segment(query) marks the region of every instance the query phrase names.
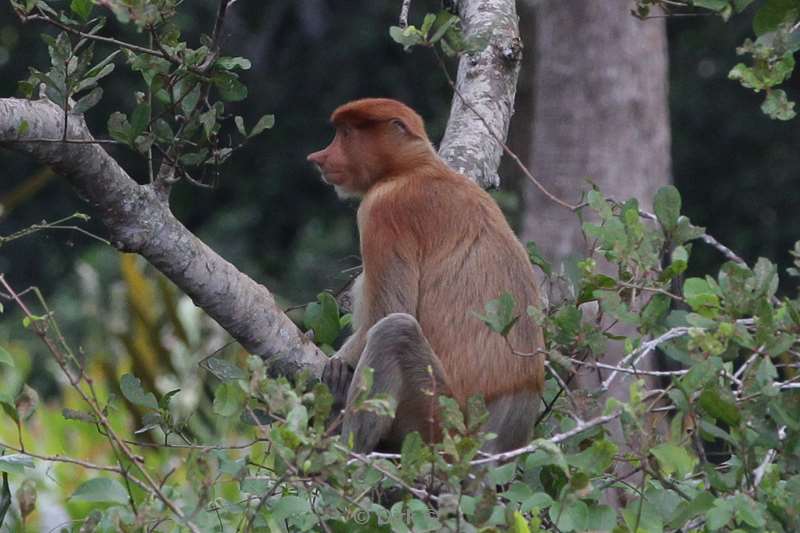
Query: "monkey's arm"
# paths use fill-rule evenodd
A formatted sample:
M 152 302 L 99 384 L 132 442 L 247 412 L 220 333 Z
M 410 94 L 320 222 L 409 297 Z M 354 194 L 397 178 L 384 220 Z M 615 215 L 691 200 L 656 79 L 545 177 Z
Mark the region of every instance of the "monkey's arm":
M 383 317 L 396 312 L 408 313 L 416 318 L 419 283 L 419 247 L 413 233 L 403 220 L 398 220 L 397 206 L 373 205 L 366 216 L 360 218 L 361 248 L 363 267 L 361 290 L 355 301 L 356 317 L 355 331 L 336 354 L 352 367 L 356 366 L 365 346 L 369 329 Z

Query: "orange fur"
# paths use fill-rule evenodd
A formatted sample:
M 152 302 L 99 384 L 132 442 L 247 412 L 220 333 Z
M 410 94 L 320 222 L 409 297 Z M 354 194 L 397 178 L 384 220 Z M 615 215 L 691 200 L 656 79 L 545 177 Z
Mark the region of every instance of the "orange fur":
M 543 358 L 514 355 L 504 339 L 481 323 L 473 312 L 482 312 L 485 303 L 509 291 L 517 301 L 517 313 L 523 316 L 507 337 L 513 349 L 530 353 L 544 346 L 541 331 L 525 316 L 526 305 L 540 305 L 534 274 L 526 252 L 490 195 L 469 179 L 451 170 L 434 152 L 418 114 L 400 102 L 387 99 L 365 99 L 344 104 L 330 117 L 338 132 L 329 147 L 308 157 L 322 170 L 323 178 L 342 194 L 363 197 L 357 214 L 364 271 L 356 294 L 355 330 L 338 354 L 354 366 L 363 351 L 368 329 L 389 313 L 404 312 L 416 318 L 443 367 L 452 395 L 461 402 L 473 395 L 482 394 L 487 402 L 520 391 L 541 392 L 543 385 Z

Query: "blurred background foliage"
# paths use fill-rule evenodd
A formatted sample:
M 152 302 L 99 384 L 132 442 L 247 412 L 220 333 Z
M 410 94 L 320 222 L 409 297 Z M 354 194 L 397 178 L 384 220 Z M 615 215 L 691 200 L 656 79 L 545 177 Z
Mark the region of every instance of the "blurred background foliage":
M 241 74 L 251 93 L 247 100 L 230 108 L 248 119 L 274 112 L 277 125 L 233 157 L 216 177 L 213 190 L 181 184 L 172 196 L 175 214 L 217 252 L 271 289 L 286 306 L 307 302 L 323 289 L 338 289 L 348 277 L 343 271 L 358 264 L 354 204 L 340 202 L 305 160 L 305 155 L 325 145 L 333 135 L 326 119 L 336 106 L 352 98 L 387 95 L 408 102 L 426 118 L 431 139 L 442 137 L 452 93 L 432 54 L 420 49 L 407 53 L 389 38 L 388 28 L 397 22 L 399 2 L 352 1 L 345 10 L 334 0 L 278 0 L 268 3 L 241 1 L 228 14 L 226 55 L 249 57 L 254 68 Z M 800 164 L 798 121 L 774 122 L 759 112 L 760 98 L 726 77 L 738 59 L 734 50 L 751 33 L 749 17 L 736 17 L 728 24 L 715 16 L 680 17 L 669 21 L 674 182 L 682 193 L 686 214 L 750 262 L 763 255 L 785 267 L 800 224 L 800 191 L 794 186 Z M 180 386 L 184 413 L 198 412 L 196 432 L 202 434 L 203 393 L 197 362 L 227 344 L 226 336 L 163 278 L 137 258 L 121 254 L 75 231 L 49 230 L 0 246 L 0 268 L 17 289 L 37 284 L 55 310 L 68 339 L 99 361 L 93 371 L 112 377 L 129 370 L 141 378 L 148 390 L 168 391 Z M 61 178 L 19 154 L 1 151 L 0 164 L 5 169 L 0 184 L 0 236 L 44 220 L 52 220 L 80 211 L 92 214 Z M 40 38 L 43 26 L 19 24 L 6 2 L 0 8 L 0 95 L 16 95 L 16 82 L 27 77 L 27 66 L 47 66 L 47 51 Z M 19 317 L 8 305 L 0 323 L 0 341 L 25 368 L 26 381 L 45 398 L 57 397 L 60 388 L 41 345 L 19 327 Z M 130 111 L 134 105 L 131 87 L 142 85 L 138 75 L 120 67 L 104 81 L 105 97 L 91 116 L 90 127 L 104 137 L 106 117 L 114 110 Z M 185 2 L 179 22 L 194 43 L 214 17 L 215 1 Z M 503 202 L 513 220 L 521 205 L 514 197 L 521 177 L 505 164 Z M 109 148 L 137 180 L 147 179 L 143 162 L 124 148 Z M 701 273 L 715 267 L 721 258 L 701 246 L 692 265 Z M 411 22 L 440 7 L 439 0 L 414 1 Z M 103 237 L 104 229 L 92 221 L 84 227 Z M 13 392 L 20 386 L 6 379 L 0 386 Z M 511 138 L 511 146 L 526 146 L 527 139 Z M 525 127 L 512 129 L 512 134 L 525 135 Z M 110 32 L 121 31 L 110 18 Z M 787 89 L 797 89 L 797 75 Z M 514 120 L 531 121 L 531 117 L 519 115 Z M 98 47 L 97 58 L 110 52 Z M 530 21 L 522 19 L 523 36 Z

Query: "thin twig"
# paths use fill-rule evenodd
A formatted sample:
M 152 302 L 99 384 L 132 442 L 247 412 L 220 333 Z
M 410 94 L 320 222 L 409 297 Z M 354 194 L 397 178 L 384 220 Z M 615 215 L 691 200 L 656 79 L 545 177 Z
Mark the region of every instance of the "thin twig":
M 411 0 L 403 0 L 400 13 L 399 20 L 399 27 L 405 29 L 408 25 L 408 17 Z
M 613 412 L 584 422 L 579 422 L 573 429 L 553 436 L 545 441 L 555 444 L 559 443 L 592 428 L 603 425 L 616 419 L 622 414 L 622 410 L 618 409 Z M 473 465 L 478 465 L 496 462 L 505 462 L 525 454 L 530 453 L 538 449 L 542 446 L 541 441 L 536 441 L 527 446 L 476 460 L 469 462 Z
M 670 340 L 684 336 L 689 333 L 690 327 L 678 327 L 670 330 L 658 337 L 645 343 L 637 349 L 624 357 L 617 365 L 623 367 L 632 360 L 631 366 L 635 367 L 643 357 L 649 353 L 661 344 Z M 618 370 L 614 370 L 602 384 L 603 390 L 609 390 L 610 385 L 616 378 L 619 372 Z

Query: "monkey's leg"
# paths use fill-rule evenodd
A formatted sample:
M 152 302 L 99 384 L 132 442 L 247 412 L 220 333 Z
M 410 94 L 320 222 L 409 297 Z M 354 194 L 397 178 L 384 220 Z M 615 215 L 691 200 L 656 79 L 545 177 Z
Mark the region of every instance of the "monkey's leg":
M 343 439 L 348 442 L 352 435 L 355 451 L 366 452 L 374 450 L 379 443 L 392 448 L 399 448 L 405 435 L 417 430 L 426 441 L 435 440 L 441 436 L 438 420 L 438 395 L 449 394 L 446 377 L 439 360 L 432 350 L 415 318 L 405 313 L 394 313 L 380 320 L 369 330 L 366 346 L 357 366 L 354 379 L 350 386 L 342 431 Z M 386 394 L 395 402 L 395 419 L 364 410 L 356 411 L 352 408 L 352 403 L 359 390 L 365 368 L 373 368 L 373 381 L 371 395 Z
M 522 390 L 495 399 L 487 404 L 489 418 L 485 425 L 485 431 L 497 434 L 496 438 L 489 442 L 483 447 L 482 451 L 491 454 L 502 452 L 521 447 L 529 444 L 540 407 L 541 400 L 539 394 L 533 391 Z

